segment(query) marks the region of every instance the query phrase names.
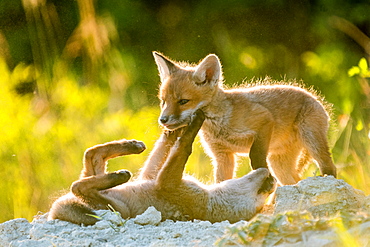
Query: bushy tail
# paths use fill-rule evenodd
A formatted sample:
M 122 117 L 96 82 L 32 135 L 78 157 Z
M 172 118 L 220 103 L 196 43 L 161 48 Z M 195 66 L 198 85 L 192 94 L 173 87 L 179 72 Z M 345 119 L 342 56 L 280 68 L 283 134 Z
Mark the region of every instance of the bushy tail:
M 98 219 L 91 215 L 95 215 L 94 211 L 86 205 L 77 198 L 71 194 L 67 194 L 54 202 L 51 208 L 49 213 L 48 220 L 52 220 L 57 219 L 70 222 L 76 224 L 92 225 L 96 223 Z

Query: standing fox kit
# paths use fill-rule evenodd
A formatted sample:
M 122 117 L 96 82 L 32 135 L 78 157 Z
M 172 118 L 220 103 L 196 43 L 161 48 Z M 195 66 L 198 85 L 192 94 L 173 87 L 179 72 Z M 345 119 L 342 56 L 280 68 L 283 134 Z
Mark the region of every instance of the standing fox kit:
M 161 82 L 159 97 L 161 101 L 161 114 L 159 118 L 159 123 L 169 130 L 174 130 L 189 124 L 191 116 L 197 109 L 201 109 L 205 113 L 206 119 L 200 131 L 201 142 L 206 152 L 212 158 L 215 170 L 215 181 L 220 182 L 233 177 L 237 153 L 249 153 L 252 169 L 269 168 L 281 185 L 294 184 L 300 180 L 299 174 L 306 163 L 311 159 L 315 160 L 323 174 L 336 176 L 336 169 L 330 155 L 327 139 L 328 122 L 329 117 L 325 109 L 316 96 L 300 87 L 275 84 L 239 88 L 227 90 L 223 88 L 223 81 L 221 65 L 217 56 L 212 54 L 208 55 L 196 66 L 192 66 L 176 63 L 156 52 L 152 52 L 159 71 Z

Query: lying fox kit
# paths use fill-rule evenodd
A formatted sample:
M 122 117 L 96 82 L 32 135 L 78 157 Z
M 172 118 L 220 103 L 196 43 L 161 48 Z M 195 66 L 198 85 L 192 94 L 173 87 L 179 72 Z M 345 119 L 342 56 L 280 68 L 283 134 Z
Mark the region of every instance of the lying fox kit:
M 97 223 L 97 218 L 90 216 L 95 214 L 94 210 L 101 209 L 107 209 L 109 205 L 119 212 L 123 218 L 133 218 L 142 213 L 149 207 L 153 206 L 161 212 L 162 220 L 170 219 L 175 220 L 191 220 L 196 219 L 214 222 L 228 220 L 232 222 L 251 219 L 263 206 L 266 199 L 275 188 L 275 184 L 269 182 L 269 171 L 264 168 L 258 169 L 240 178 L 226 181 L 222 183 L 208 186 L 194 180 L 183 178 L 184 169 L 192 148 L 192 144 L 205 118 L 204 114 L 199 109 L 192 117 L 192 121 L 187 127 L 173 131 L 164 131 L 155 146 L 140 173 L 139 179 L 135 181 L 128 181 L 132 174 L 126 170 L 122 170 L 111 173 L 106 173 L 106 163 L 109 159 L 124 155 L 141 153 L 145 148 L 144 144 L 135 140 L 123 140 L 110 142 L 87 149 L 84 156 L 84 164 L 80 179 L 72 184 L 71 192 L 59 198 L 53 203 L 48 216 L 49 220 L 58 219 L 78 224 L 91 225 Z
M 275 84 L 236 88 L 227 90 L 223 88 L 223 81 L 221 65 L 217 56 L 213 54 L 208 55 L 197 66 L 181 65 L 170 60 L 157 52 L 152 52 L 159 70 L 161 82 L 159 97 L 161 101 L 161 114 L 158 122 L 170 131 L 185 126 L 190 122 L 192 114 L 198 109 L 202 109 L 206 117 L 200 133 L 202 144 L 208 155 L 212 158 L 215 170 L 215 181 L 220 182 L 233 177 L 237 154 L 249 153 L 252 169 L 269 167 L 272 173 L 281 185 L 294 184 L 300 180 L 300 173 L 305 164 L 311 159 L 315 160 L 323 174 L 336 176 L 336 169 L 330 155 L 327 139 L 328 122 L 329 117 L 325 109 L 315 95 L 299 87 L 288 85 Z

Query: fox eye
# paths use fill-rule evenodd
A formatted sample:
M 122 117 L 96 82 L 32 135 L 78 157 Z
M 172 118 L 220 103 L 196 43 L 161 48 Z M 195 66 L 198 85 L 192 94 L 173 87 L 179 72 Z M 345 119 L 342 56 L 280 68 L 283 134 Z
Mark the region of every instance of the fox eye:
M 182 99 L 177 102 L 181 105 L 184 105 L 190 101 L 187 99 Z

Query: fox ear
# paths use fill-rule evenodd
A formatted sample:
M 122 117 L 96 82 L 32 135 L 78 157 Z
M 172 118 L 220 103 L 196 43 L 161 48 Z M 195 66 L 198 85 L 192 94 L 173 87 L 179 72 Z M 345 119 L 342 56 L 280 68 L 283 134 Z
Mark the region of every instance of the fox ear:
M 163 81 L 164 79 L 168 77 L 172 74 L 179 69 L 178 66 L 171 61 L 163 55 L 159 53 L 154 51 L 153 54 L 153 55 L 159 71 L 161 80 Z
M 221 79 L 222 75 L 221 63 L 220 63 L 219 59 L 216 55 L 212 54 L 210 54 L 202 60 L 198 66 L 197 66 L 193 76 L 194 79 L 197 84 L 214 83 L 216 83 Z

